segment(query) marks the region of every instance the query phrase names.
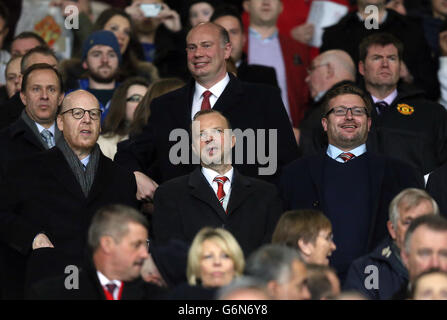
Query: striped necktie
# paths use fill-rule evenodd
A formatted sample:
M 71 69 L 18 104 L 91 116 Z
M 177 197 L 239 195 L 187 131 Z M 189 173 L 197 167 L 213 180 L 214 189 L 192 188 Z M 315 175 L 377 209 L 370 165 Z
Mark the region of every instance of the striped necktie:
M 355 155 L 349 152 L 343 152 L 345 153 L 341 153 L 338 157 L 342 159 L 345 163 L 350 160 L 356 157 L 355 156 Z
M 229 180 L 227 177 L 223 176 L 222 176 L 215 177 L 213 181 L 217 182 L 218 186 L 217 195 L 217 197 L 221 205 L 223 206 L 223 202 L 225 197 L 225 193 L 223 189 L 225 182 Z
M 53 135 L 49 130 L 45 129 L 40 133 L 40 134 L 44 142 L 45 142 L 49 149 L 51 149 L 55 145 L 53 141 Z

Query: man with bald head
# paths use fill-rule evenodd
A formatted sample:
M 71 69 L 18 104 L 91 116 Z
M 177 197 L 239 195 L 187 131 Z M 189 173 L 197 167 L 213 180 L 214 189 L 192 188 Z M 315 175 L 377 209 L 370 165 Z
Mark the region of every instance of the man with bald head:
M 300 125 L 300 149 L 304 155 L 313 154 L 317 152 L 322 148 L 327 146 L 327 137 L 321 125 L 321 116 L 323 112 L 322 102 L 327 91 L 336 85 L 348 82 L 355 82 L 356 78 L 356 69 L 352 58 L 344 50 L 330 50 L 320 54 L 312 61 L 308 70 L 308 75 L 305 80 L 308 85 L 313 102 L 310 109 L 305 118 Z
M 3 280 L 4 297 L 22 298 L 28 284 L 46 277 L 63 273 L 67 265 L 82 266 L 87 230 L 91 219 L 95 211 L 107 204 L 116 203 L 137 207 L 135 178 L 131 173 L 119 167 L 102 154 L 96 142 L 100 132 L 100 118 L 101 114 L 98 101 L 90 92 L 79 90 L 66 95 L 57 116 L 57 127 L 62 133 L 54 148 L 17 161 L 10 165 L 1 186 L 0 223 L 0 238 L 4 251 L 4 269 L 9 278 Z
M 199 24 L 190 30 L 186 39 L 187 65 L 193 79 L 185 86 L 153 100 L 151 104 L 151 116 L 141 135 L 135 138 L 131 145 L 119 146 L 114 160 L 133 170 L 137 178 L 138 190 L 138 199 L 151 199 L 159 183 L 192 172 L 195 167 L 191 160 L 192 150 L 188 149 L 188 161 L 180 164 L 172 162 L 170 149 L 178 142 L 169 137 L 177 128 L 189 132 L 192 118 L 198 111 L 211 109 L 219 111 L 232 123 L 233 129 L 263 131 L 267 136 L 273 128 L 277 133 L 277 145 L 268 144 L 267 139 L 261 140 L 259 136 L 254 137 L 254 141 L 241 141 L 244 161 L 233 162 L 235 167 L 244 175 L 260 178 L 269 181 L 276 181 L 279 172 L 283 166 L 298 157 L 297 145 L 293 135 L 292 127 L 281 99 L 279 89 L 271 86 L 242 82 L 226 70 L 226 60 L 230 57 L 232 48 L 229 35 L 225 28 L 210 22 Z M 272 160 L 278 164 L 273 173 L 263 175 L 261 168 L 267 166 L 257 158 L 253 161 L 248 160 L 256 157 L 255 148 L 266 150 L 275 146 L 276 158 Z

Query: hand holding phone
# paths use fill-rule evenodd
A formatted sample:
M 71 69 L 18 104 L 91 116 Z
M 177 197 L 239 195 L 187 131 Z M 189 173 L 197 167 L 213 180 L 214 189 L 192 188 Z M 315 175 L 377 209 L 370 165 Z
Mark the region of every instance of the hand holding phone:
M 155 17 L 159 14 L 162 9 L 162 8 L 161 4 L 140 4 L 140 8 L 143 13 L 144 17 Z

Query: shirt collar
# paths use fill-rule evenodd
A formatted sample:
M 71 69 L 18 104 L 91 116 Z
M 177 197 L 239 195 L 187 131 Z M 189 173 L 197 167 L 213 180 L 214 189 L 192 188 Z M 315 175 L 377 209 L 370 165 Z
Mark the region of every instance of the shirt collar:
M 209 91 L 216 97 L 219 98 L 222 93 L 229 82 L 231 80 L 227 72 L 224 78 L 208 89 L 199 84 L 196 80 L 195 85 L 195 90 L 194 94 L 198 100 L 201 98 L 203 93 L 208 90 Z
M 223 175 L 222 175 L 217 172 L 213 170 L 208 168 L 202 167 L 202 173 L 205 177 L 209 184 L 212 185 L 213 182 L 216 177 L 220 176 L 224 176 L 228 178 L 228 180 L 230 183 L 231 184 L 233 176 L 234 170 L 232 166 L 230 170 L 229 170 Z
M 88 156 L 81 160 L 80 160 L 82 164 L 83 164 L 86 168 L 88 164 L 90 159 L 90 153 Z
M 103 287 L 107 286 L 106 285 L 111 283 L 111 282 L 117 285 L 118 288 L 120 288 L 122 281 L 116 280 L 110 280 L 103 274 L 99 271 L 97 271 L 97 275 L 100 282 Z
M 333 145 L 329 144 L 327 151 L 327 155 L 333 159 L 336 159 L 341 153 L 346 152 L 338 148 Z M 366 148 L 366 144 L 363 144 L 353 149 L 348 151 L 349 152 L 353 154 L 357 157 L 358 157 L 367 151 Z
M 382 101 L 386 102 L 389 105 L 391 105 L 393 101 L 394 101 L 398 94 L 397 89 L 395 89 L 392 93 L 385 98 L 383 99 L 379 99 L 372 95 L 371 96 L 373 100 L 374 104 L 375 103 Z
M 268 42 L 274 40 L 276 40 L 278 37 L 278 32 L 277 30 L 270 36 L 264 39 L 262 37 L 260 33 L 254 29 L 250 27 L 249 28 L 249 36 L 252 37 L 253 37 L 264 42 Z
M 47 129 L 46 128 L 39 124 L 40 123 L 35 122 L 36 125 L 39 132 L 40 133 L 42 133 L 43 130 Z M 51 132 L 54 138 L 55 132 L 55 123 L 53 123 L 50 128 L 48 128 L 47 130 Z

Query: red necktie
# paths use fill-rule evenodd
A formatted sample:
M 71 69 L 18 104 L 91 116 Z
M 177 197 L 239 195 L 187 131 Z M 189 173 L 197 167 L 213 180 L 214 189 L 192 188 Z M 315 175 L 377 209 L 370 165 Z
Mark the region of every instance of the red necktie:
M 223 202 L 225 197 L 225 193 L 223 189 L 224 184 L 227 180 L 228 182 L 228 178 L 224 176 L 220 176 L 222 177 L 215 177 L 213 181 L 216 181 L 218 185 L 217 196 L 218 199 L 221 205 L 223 206 Z
M 106 284 L 105 286 L 107 290 L 110 294 L 113 300 L 114 300 L 114 292 L 117 287 L 117 285 L 113 283 L 108 283 L 110 284 Z
M 338 156 L 345 162 L 346 162 L 354 158 L 355 156 L 354 154 L 347 152 L 343 152 L 345 153 L 342 153 Z
M 211 109 L 210 99 L 209 99 L 212 94 L 211 92 L 207 90 L 202 94 L 203 98 L 201 106 L 201 110 L 207 110 Z

